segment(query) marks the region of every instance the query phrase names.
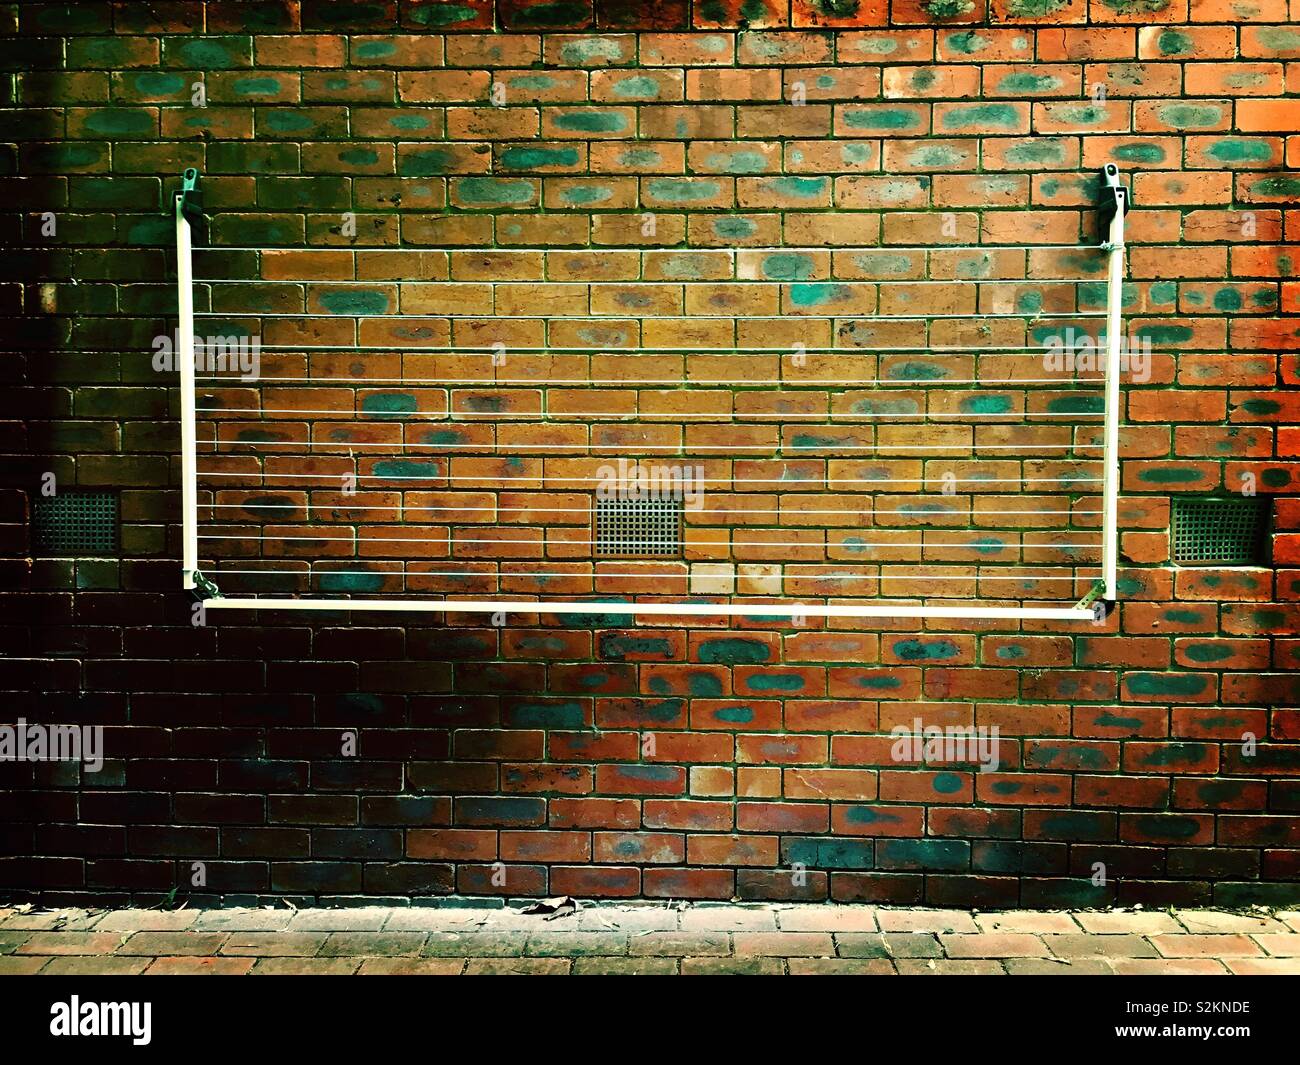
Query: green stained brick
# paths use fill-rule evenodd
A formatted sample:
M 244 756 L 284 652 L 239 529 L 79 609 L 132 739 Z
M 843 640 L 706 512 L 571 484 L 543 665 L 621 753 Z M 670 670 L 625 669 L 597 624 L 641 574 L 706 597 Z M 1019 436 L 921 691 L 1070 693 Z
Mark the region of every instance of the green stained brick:
M 771 648 L 763 641 L 737 637 L 702 640 L 699 649 L 700 662 L 718 664 L 756 664 L 768 661 L 771 655 Z
M 1200 472 L 1194 469 L 1173 467 L 1158 467 L 1144 470 L 1139 474 L 1139 480 L 1151 484 L 1182 484 L 1195 482 L 1199 480 L 1201 476 Z
M 1263 179 L 1251 185 L 1251 192 L 1256 195 L 1271 196 L 1293 196 L 1300 195 L 1300 178 L 1280 176 Z
M 1067 414 L 1093 414 L 1104 413 L 1104 396 L 1081 394 L 1058 397 L 1047 404 L 1048 412 Z
M 269 128 L 278 132 L 288 133 L 305 132 L 311 130 L 314 124 L 311 118 L 300 112 L 284 108 L 275 108 L 263 112 L 259 111 L 259 117 Z
M 501 163 L 511 169 L 535 169 L 554 166 L 565 167 L 576 166 L 580 160 L 580 154 L 577 148 L 568 147 L 562 148 L 544 148 L 528 146 L 511 146 L 501 152 Z
M 879 839 L 876 846 L 877 859 L 879 866 L 887 868 L 927 869 L 947 871 L 960 871 L 968 868 L 970 860 L 970 844 L 967 840 L 907 839 Z
M 362 403 L 362 411 L 369 414 L 390 415 L 399 415 L 415 412 L 418 406 L 415 395 L 397 392 L 372 394 L 364 397 Z
M 813 307 L 832 302 L 838 299 L 847 298 L 852 291 L 845 285 L 826 282 L 794 283 L 790 289 L 790 300 L 797 307 Z
M 1100 0 L 1103 4 L 1120 14 L 1128 15 L 1133 14 L 1152 14 L 1165 10 L 1172 0 Z
M 659 83 L 653 78 L 641 75 L 625 78 L 615 83 L 612 90 L 615 95 L 625 98 L 657 98 L 659 94 Z
M 629 167 L 648 167 L 660 163 L 660 154 L 657 150 L 644 148 L 627 149 L 619 154 L 619 160 L 621 165 Z
M 355 58 L 364 59 L 378 59 L 390 57 L 396 53 L 396 47 L 391 41 L 375 40 L 355 42 L 352 47 L 352 53 Z
M 405 17 L 417 24 L 429 28 L 447 29 L 461 24 L 474 22 L 478 16 L 478 11 L 472 7 L 453 2 L 427 4 L 405 9 Z
M 385 577 L 380 573 L 344 572 L 320 572 L 319 577 L 319 589 L 323 592 L 357 593 L 364 592 L 374 593 L 382 590 Z
M 1198 129 L 1215 126 L 1223 119 L 1222 109 L 1214 106 L 1205 106 L 1186 104 L 1173 104 L 1160 108 L 1159 115 L 1161 120 L 1175 129 Z
M 1166 281 L 1153 283 L 1150 288 L 1150 299 L 1155 303 L 1164 306 L 1172 306 L 1176 305 L 1178 290 L 1177 282 Z
M 721 188 L 717 182 L 682 179 L 660 178 L 648 182 L 647 190 L 656 199 L 673 202 L 695 202 L 714 198 L 720 194 Z
M 945 43 L 949 49 L 964 55 L 974 55 L 987 48 L 989 43 L 988 39 L 971 30 L 955 33 L 947 37 Z
M 828 178 L 782 177 L 772 179 L 772 188 L 784 196 L 791 196 L 795 199 L 810 199 L 820 195 L 826 190 Z
M 618 41 L 601 38 L 588 38 L 566 42 L 561 49 L 561 58 L 566 64 L 581 65 L 596 63 L 604 64 L 618 62 L 622 57 L 622 49 Z M 574 4 L 575 8 L 581 6 Z
M 1121 717 L 1109 712 L 1101 712 L 1094 720 L 1094 724 L 1100 727 L 1117 728 L 1128 730 L 1136 730 L 1141 728 L 1142 722 L 1141 718 L 1128 717 Z
M 642 637 L 608 633 L 602 635 L 599 641 L 600 657 L 621 660 L 630 655 L 652 655 L 665 658 L 672 657 L 672 644 L 664 637 Z
M 1277 401 L 1261 399 L 1251 399 L 1240 404 L 1240 408 L 1250 414 L 1264 416 L 1278 413 L 1281 409 L 1281 405 Z
M 734 216 L 720 217 L 714 221 L 714 230 L 720 237 L 741 238 L 752 236 L 757 228 L 757 224 L 750 219 Z
M 1277 26 L 1279 27 L 1261 27 L 1258 32 L 1258 37 L 1261 43 L 1272 49 L 1279 51 L 1287 51 L 1300 49 L 1300 30 Z
M 1003 78 L 998 87 L 1000 91 L 1011 93 L 1032 93 L 1049 92 L 1060 87 L 1061 83 L 1060 79 L 1054 76 L 1034 74 L 1026 72 L 1017 72 Z
M 714 712 L 713 716 L 717 721 L 727 724 L 743 725 L 752 723 L 755 716 L 753 708 L 746 706 L 723 707 Z
M 889 56 L 898 51 L 899 45 L 898 41 L 892 38 L 884 37 L 867 37 L 856 41 L 856 50 L 864 54 L 880 56 Z
M 907 361 L 890 367 L 887 372 L 888 380 L 911 381 L 930 381 L 941 380 L 950 375 L 950 368 L 940 364 L 927 363 L 918 361 Z
M 405 132 L 423 131 L 430 128 L 431 122 L 426 116 L 414 114 L 399 114 L 388 118 L 388 125 L 394 129 Z M 444 152 L 444 157 L 448 154 Z
M 623 131 L 627 125 L 626 116 L 618 112 L 579 111 L 556 115 L 553 121 L 556 128 L 568 131 L 592 133 L 613 132 Z
M 1157 144 L 1147 143 L 1129 143 L 1116 146 L 1113 150 L 1113 155 L 1115 159 L 1122 162 L 1137 163 L 1157 163 L 1164 162 L 1166 158 L 1165 148 Z
M 1148 342 L 1153 346 L 1160 347 L 1184 344 L 1190 341 L 1194 335 L 1191 327 L 1185 326 L 1161 326 L 1149 325 L 1143 327 L 1137 334 L 1140 339 Z
M 155 180 L 148 178 L 88 176 L 72 178 L 73 203 L 102 209 L 121 208 L 157 208 L 159 191 Z
M 611 188 L 600 186 L 574 186 L 564 189 L 561 193 L 561 199 L 567 204 L 578 206 L 588 206 L 603 202 L 611 198 L 613 194 Z
M 1200 824 L 1196 818 L 1165 814 L 1163 815 L 1136 815 L 1135 822 L 1138 831 L 1155 839 L 1166 839 L 1176 841 L 1193 839 L 1200 830 Z
M 875 110 L 847 111 L 843 114 L 843 122 L 849 128 L 857 130 L 905 130 L 915 128 L 919 123 L 916 112 L 904 108 Z
M 281 174 L 297 168 L 298 158 L 297 146 L 289 143 L 261 142 L 254 143 L 223 141 L 218 141 L 209 145 L 207 151 L 207 172 L 223 174 L 268 173 Z
M 956 166 L 962 162 L 965 154 L 960 151 L 936 145 L 926 145 L 917 148 L 910 152 L 908 159 L 909 164 L 913 166 L 942 168 Z
M 282 87 L 280 80 L 273 76 L 251 76 L 234 79 L 231 84 L 231 89 L 235 95 L 246 97 L 271 96 L 278 94 Z
M 147 218 L 133 221 L 127 228 L 124 236 L 127 244 L 135 247 L 146 246 L 154 246 L 168 243 L 169 237 L 174 241 L 174 219 L 162 216 L 155 218 Z
M 1055 13 L 1068 5 L 1069 0 L 1008 0 L 1007 9 L 1008 15 L 1015 18 L 1040 18 Z
M 432 176 L 446 173 L 455 163 L 455 156 L 449 149 L 431 148 L 405 154 L 401 157 L 399 171 L 404 176 Z
M 767 256 L 763 259 L 761 269 L 764 277 L 772 280 L 785 281 L 801 281 L 811 277 L 814 269 L 814 263 L 811 257 L 794 253 L 780 253 Z
M 34 170 L 43 171 L 98 167 L 107 161 L 107 144 L 81 144 L 72 142 L 33 145 L 28 158 Z
M 1129 676 L 1128 680 L 1130 688 L 1134 693 L 1144 696 L 1185 696 L 1198 695 L 1205 691 L 1210 680 L 1202 674 L 1186 673 L 1134 673 Z
M 364 167 L 376 165 L 379 161 L 379 156 L 377 152 L 371 149 L 360 148 L 346 149 L 339 153 L 338 157 L 340 161 L 350 166 Z
M 766 169 L 767 161 L 761 153 L 751 151 L 716 152 L 706 158 L 705 163 L 709 170 L 731 173 L 758 173 Z
M 983 129 L 988 127 L 1015 128 L 1020 124 L 1020 117 L 1016 108 L 1009 104 L 984 104 L 965 109 L 946 112 L 943 118 L 944 129 L 955 130 L 975 128 Z
M 381 477 L 404 478 L 433 478 L 442 475 L 438 462 L 429 460 L 397 459 L 389 459 L 376 463 L 374 467 L 374 475 Z
M 584 707 L 578 702 L 564 702 L 555 704 L 535 703 L 520 704 L 511 708 L 507 715 L 509 725 L 519 728 L 576 730 L 584 728 L 586 724 Z
M 460 199 L 468 205 L 528 204 L 533 198 L 534 188 L 531 182 L 485 177 L 472 177 L 460 179 L 457 185 Z
M 894 653 L 903 661 L 938 661 L 955 657 L 958 653 L 958 648 L 951 641 L 941 640 L 926 641 L 915 639 L 907 639 L 896 642 L 893 646 Z
M 128 81 L 135 92 L 152 97 L 163 97 L 186 93 L 188 89 L 187 79 L 179 74 L 150 71 L 128 74 Z
M 246 50 L 243 46 L 245 39 L 227 39 L 207 37 L 183 40 L 176 44 L 174 50 L 187 66 L 200 70 L 210 70 L 229 69 L 243 65 Z
M 803 677 L 797 674 L 757 674 L 749 678 L 748 683 L 750 687 L 757 691 L 770 691 L 793 692 L 803 691 L 806 682 Z
M 86 118 L 85 128 L 91 132 L 108 136 L 137 136 L 153 133 L 156 128 L 154 117 L 149 111 L 126 108 L 98 108 Z
M 1168 29 L 1161 32 L 1157 38 L 1157 47 L 1163 56 L 1189 55 L 1192 51 L 1194 46 L 1193 39 L 1187 34 L 1176 30 Z
M 1043 139 L 1028 142 L 1014 146 L 1007 151 L 1007 161 L 1022 164 L 1059 164 L 1064 162 L 1065 156 L 1064 148 L 1059 142 Z
M 1212 304 L 1215 309 L 1224 312 L 1240 311 L 1243 301 L 1239 292 L 1231 288 L 1224 288 L 1214 293 Z
M 1142 760 L 1141 764 L 1153 768 L 1165 768 L 1183 765 L 1195 765 L 1203 759 L 1205 754 L 1205 746 L 1198 743 L 1171 743 L 1153 751 Z
M 873 869 L 873 842 L 869 840 L 837 840 L 813 838 L 793 838 L 786 843 L 786 860 L 790 863 L 816 869 Z

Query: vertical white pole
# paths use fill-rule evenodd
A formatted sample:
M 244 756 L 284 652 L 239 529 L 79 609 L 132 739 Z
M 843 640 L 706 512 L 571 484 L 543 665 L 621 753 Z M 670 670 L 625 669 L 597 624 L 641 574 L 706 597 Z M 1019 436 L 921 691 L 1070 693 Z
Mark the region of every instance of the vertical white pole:
M 1117 192 L 1117 208 L 1111 220 L 1107 239 L 1109 246 L 1109 269 L 1107 299 L 1107 354 L 1105 376 L 1105 392 L 1103 520 L 1103 599 L 1110 601 L 1117 600 L 1118 527 L 1117 520 L 1119 477 L 1119 449 L 1121 346 L 1123 342 L 1122 293 L 1124 266 L 1124 225 L 1127 191 L 1121 187 Z
M 178 326 L 176 355 L 179 365 L 180 382 L 182 487 L 182 569 L 183 587 L 190 590 L 196 587 L 195 576 L 198 567 L 197 550 L 196 429 L 195 402 L 194 327 L 191 246 L 191 226 L 182 213 L 183 197 L 175 197 L 175 212 L 177 259 Z

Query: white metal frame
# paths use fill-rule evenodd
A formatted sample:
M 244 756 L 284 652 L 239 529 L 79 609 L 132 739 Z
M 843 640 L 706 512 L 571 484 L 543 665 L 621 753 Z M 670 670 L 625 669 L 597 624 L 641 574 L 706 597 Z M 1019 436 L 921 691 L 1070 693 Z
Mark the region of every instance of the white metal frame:
M 1124 219 L 1127 192 L 1121 187 L 1115 190 L 1116 205 L 1103 246 L 1108 253 L 1107 338 L 1104 391 L 1102 575 L 1093 592 L 1070 607 L 893 604 L 888 602 L 824 604 L 808 603 L 735 602 L 733 596 L 724 602 L 646 602 L 615 600 L 561 600 L 420 598 L 210 596 L 202 600 L 205 609 L 244 610 L 516 613 L 782 617 L 913 618 L 1090 621 L 1096 618 L 1095 600 L 1117 600 L 1120 385 L 1122 334 L 1122 286 L 1124 270 Z M 175 196 L 178 305 L 177 353 L 179 374 L 182 440 L 182 588 L 193 591 L 211 588 L 198 569 L 198 515 L 192 228 L 183 212 L 184 194 Z M 1117 170 L 1107 166 L 1106 172 L 1117 183 Z M 940 245 L 928 250 L 949 250 Z

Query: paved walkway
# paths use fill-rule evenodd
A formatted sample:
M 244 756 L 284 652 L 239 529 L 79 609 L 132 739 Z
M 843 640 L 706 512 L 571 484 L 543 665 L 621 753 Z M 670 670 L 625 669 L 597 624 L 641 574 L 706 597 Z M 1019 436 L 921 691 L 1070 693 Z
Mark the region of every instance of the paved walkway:
M 552 919 L 511 910 L 460 907 L 174 910 L 43 910 L 0 906 L 0 974 L 364 974 L 409 973 L 448 974 L 800 974 L 823 973 L 904 974 L 1300 974 L 1300 911 L 1252 915 L 1200 910 L 1172 911 L 977 912 L 818 905 L 632 905 L 591 905 Z

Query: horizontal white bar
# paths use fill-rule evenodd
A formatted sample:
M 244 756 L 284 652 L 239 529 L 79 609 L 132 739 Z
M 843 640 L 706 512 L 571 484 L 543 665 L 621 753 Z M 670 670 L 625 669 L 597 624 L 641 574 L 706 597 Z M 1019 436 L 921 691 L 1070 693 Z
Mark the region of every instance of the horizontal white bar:
M 298 536 L 275 534 L 212 534 L 199 535 L 200 540 L 249 540 L 277 542 L 308 542 L 445 544 L 459 546 L 467 544 L 515 544 L 540 546 L 540 541 L 528 539 L 478 539 L 455 537 L 449 542 L 447 538 L 392 538 L 356 535 L 342 537 Z M 907 549 L 954 548 L 987 551 L 989 546 L 976 543 L 918 542 L 860 542 L 824 545 L 848 549 L 881 548 Z M 674 540 L 672 547 L 697 549 L 704 547 L 805 547 L 824 546 L 819 543 L 807 542 L 699 540 L 686 542 Z M 1054 541 L 1042 543 L 1005 544 L 1004 548 L 1078 548 L 1092 546 L 1090 542 L 1081 544 Z M 593 546 L 603 541 L 589 539 L 579 540 L 556 537 L 548 540 L 547 546 Z M 635 544 L 653 543 L 654 536 L 627 537 L 625 541 Z M 584 527 L 563 526 L 547 530 L 554 535 L 567 529 Z M 982 533 L 1020 531 L 990 528 L 977 530 Z M 813 528 L 806 531 L 822 535 L 824 530 Z M 1063 531 L 1057 535 L 1090 535 Z M 375 529 L 389 526 L 370 526 Z M 338 525 L 325 528 L 343 528 Z M 830 530 L 838 534 L 841 530 Z
M 1106 312 L 1085 312 L 1041 313 L 1037 312 L 932 314 L 926 315 L 890 315 L 839 313 L 833 312 L 825 314 L 739 315 L 702 314 L 698 315 L 646 315 L 639 320 L 654 322 L 683 321 L 697 324 L 709 321 L 728 320 L 755 321 L 826 320 L 888 322 L 954 320 L 1003 320 L 1054 321 L 1079 319 L 1106 318 Z M 367 320 L 468 320 L 533 321 L 599 321 L 624 320 L 630 316 L 624 314 L 553 315 L 547 314 L 521 315 L 499 315 L 491 312 L 469 313 L 417 312 L 392 314 L 358 314 L 310 312 L 292 312 L 225 311 L 221 312 L 195 312 L 194 318 L 233 319 L 330 319 L 357 321 Z
M 764 285 L 772 286 L 820 284 L 824 283 L 862 285 L 940 285 L 949 286 L 958 284 L 995 285 L 1103 284 L 1096 278 L 964 278 L 940 279 L 850 278 L 843 277 L 788 279 L 729 277 L 725 278 L 665 280 L 625 279 L 621 280 L 524 278 L 508 280 L 478 280 L 427 278 L 367 278 L 345 279 L 289 278 L 195 278 L 194 283 L 223 284 L 264 284 L 362 287 L 366 286 L 407 285 L 498 287 L 516 285 L 564 285 L 594 287 L 679 287 L 695 285 Z
M 1102 252 L 1103 248 L 1096 244 L 1061 245 L 1057 244 L 1011 245 L 941 245 L 907 246 L 896 245 L 778 246 L 733 248 L 713 247 L 681 247 L 650 245 L 599 245 L 564 247 L 509 247 L 487 248 L 476 246 L 401 246 L 317 245 L 290 247 L 244 246 L 207 246 L 195 248 L 195 252 L 210 251 L 292 252 L 305 253 L 333 252 L 394 253 L 442 252 L 459 255 L 509 255 L 525 253 L 562 254 L 572 255 L 595 254 L 612 251 L 632 251 L 645 254 L 696 254 L 731 255 L 797 252 L 844 253 L 881 253 L 905 251 L 929 252 L 1075 250 Z
M 494 601 L 488 600 L 299 599 L 280 598 L 234 597 L 203 600 L 204 609 L 326 611 L 334 610 L 400 612 L 406 611 L 491 613 L 722 616 L 805 617 L 926 617 L 960 619 L 1020 619 L 1093 621 L 1094 613 L 1086 608 L 914 606 L 790 604 L 786 605 L 761 605 L 681 603 L 538 602 L 511 600 Z
M 246 502 L 242 503 L 202 503 L 204 509 L 241 509 L 257 511 L 281 509 L 298 510 L 399 511 L 404 514 L 419 512 L 484 513 L 530 512 L 545 513 L 592 513 L 592 508 L 513 507 L 441 507 L 395 504 L 388 506 L 377 506 L 311 502 L 280 504 Z M 856 509 L 719 509 L 703 508 L 691 511 L 692 515 L 713 514 L 847 514 L 858 516 L 867 513 L 872 515 L 914 513 L 901 510 L 877 510 L 868 506 Z M 1032 515 L 1076 515 L 1099 514 L 1103 511 L 1069 510 L 967 510 L 944 510 L 943 515 L 1004 514 L 1021 516 Z M 978 531 L 993 531 L 982 526 Z M 1018 529 L 1013 531 L 1031 531 Z
M 780 421 L 799 419 L 830 422 L 851 420 L 904 419 L 928 420 L 955 419 L 974 422 L 984 419 L 1038 419 L 1101 418 L 1101 413 L 1053 413 L 1049 412 L 969 413 L 891 413 L 824 412 L 808 413 L 731 412 L 711 413 L 562 411 L 479 412 L 473 411 L 361 411 L 332 408 L 275 408 L 197 407 L 198 413 L 247 414 L 327 414 L 368 416 L 380 421 L 431 420 L 490 419 L 494 421 L 533 419 L 559 420 L 564 418 L 645 420 L 650 419 L 670 419 L 683 423 L 695 421 L 712 422 L 765 419 Z
M 781 347 L 674 347 L 638 345 L 583 347 L 559 346 L 504 346 L 498 347 L 427 345 L 312 345 L 304 344 L 280 345 L 260 344 L 260 352 L 290 352 L 405 353 L 415 355 L 439 354 L 499 356 L 503 351 L 507 354 L 589 354 L 635 356 L 646 354 L 675 354 L 753 356 L 774 354 L 792 357 L 816 354 L 849 357 L 903 354 L 919 354 L 933 357 L 975 354 L 985 358 L 1042 355 L 1047 349 L 1045 345 L 1030 347 L 929 346 L 879 347 L 828 347 L 805 345 L 797 349 L 792 344 Z M 1214 348 L 1201 349 L 1188 347 L 1164 349 L 1152 347 L 1152 353 L 1168 354 L 1222 351 Z M 118 354 L 120 349 L 76 349 L 60 348 L 61 352 L 84 354 Z
M 311 478 L 336 479 L 346 477 L 356 481 L 418 481 L 477 482 L 486 480 L 495 483 L 536 483 L 540 491 L 547 481 L 554 483 L 601 484 L 600 478 L 542 476 L 503 477 L 489 478 L 465 475 L 453 476 L 444 474 L 426 475 L 382 475 L 305 473 L 279 473 L 263 471 L 234 471 L 198 470 L 200 476 L 221 477 L 282 478 L 305 479 Z M 945 484 L 943 477 L 927 479 L 812 478 L 797 480 L 787 480 L 780 478 L 749 478 L 695 479 L 696 484 L 775 484 L 790 490 L 821 484 Z M 1102 483 L 1103 478 L 1036 478 L 1014 479 L 982 478 L 954 478 L 950 483 L 997 484 L 1059 483 L 1068 484 Z M 1078 460 L 1092 463 L 1099 460 Z
M 1093 385 L 1099 389 L 1104 386 L 1103 378 L 1030 378 L 988 379 L 984 378 L 862 379 L 754 379 L 737 381 L 691 378 L 637 379 L 561 378 L 474 378 L 286 377 L 257 375 L 255 383 L 293 383 L 324 387 L 355 387 L 369 385 L 421 386 L 470 385 L 489 387 L 516 386 L 542 387 L 577 386 L 626 388 L 666 385 L 680 390 L 688 386 L 692 388 L 716 387 L 721 390 L 734 391 L 740 388 L 780 387 L 786 390 L 815 386 L 832 386 L 847 388 L 870 385 L 897 386 L 901 389 L 936 388 L 957 385 L 984 385 L 995 390 L 1018 384 Z M 229 374 L 201 374 L 195 380 L 225 382 L 235 385 L 244 383 L 236 370 Z

